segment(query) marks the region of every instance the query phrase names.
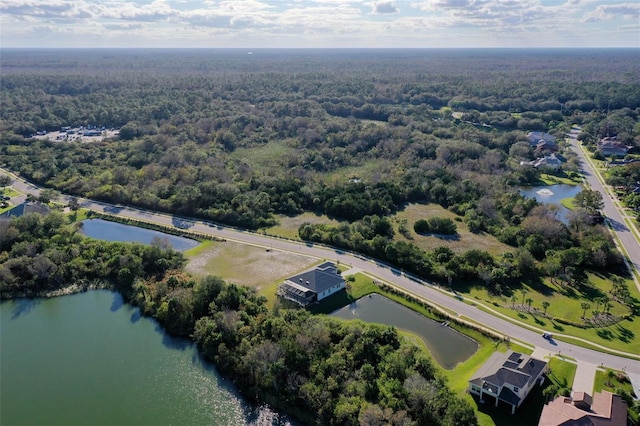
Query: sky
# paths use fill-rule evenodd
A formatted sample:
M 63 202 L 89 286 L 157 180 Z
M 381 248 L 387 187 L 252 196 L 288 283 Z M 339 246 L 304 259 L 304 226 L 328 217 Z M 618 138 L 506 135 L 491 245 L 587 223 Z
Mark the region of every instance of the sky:
M 0 47 L 57 48 L 88 47 L 112 48 L 131 47 L 186 48 L 373 48 L 572 47 L 640 47 L 640 1 L 634 0 L 273 0 L 0 0 Z

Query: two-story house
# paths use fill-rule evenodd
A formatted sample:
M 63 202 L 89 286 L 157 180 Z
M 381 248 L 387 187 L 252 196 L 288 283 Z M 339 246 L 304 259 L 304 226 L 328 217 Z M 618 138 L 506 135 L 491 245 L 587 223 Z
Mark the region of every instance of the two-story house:
M 509 351 L 505 353 L 495 352 L 469 382 L 469 392 L 478 396 L 481 403 L 488 399 L 495 400 L 496 407 L 502 402 L 510 406 L 512 415 L 522 403 L 532 389 L 537 384 L 541 385 L 544 380 L 544 374 L 547 369 L 547 363 L 520 353 Z
M 311 270 L 289 278 L 278 287 L 277 293 L 280 297 L 294 302 L 304 307 L 320 301 L 329 296 L 341 290 L 346 288 L 346 284 L 339 272 L 335 264 L 330 262 L 326 262 Z

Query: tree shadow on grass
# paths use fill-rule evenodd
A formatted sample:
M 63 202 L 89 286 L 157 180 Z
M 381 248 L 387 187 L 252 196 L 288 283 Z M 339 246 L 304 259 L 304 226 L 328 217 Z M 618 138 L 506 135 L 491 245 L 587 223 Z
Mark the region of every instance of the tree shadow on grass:
M 608 329 L 600 329 L 595 333 L 601 338 L 608 341 L 612 340 L 613 336 L 613 333 Z

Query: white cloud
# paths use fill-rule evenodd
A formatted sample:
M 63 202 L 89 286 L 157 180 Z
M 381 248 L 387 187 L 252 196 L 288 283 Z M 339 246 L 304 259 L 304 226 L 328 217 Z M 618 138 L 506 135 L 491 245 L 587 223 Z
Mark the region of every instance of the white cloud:
M 640 4 L 627 1 L 607 0 L 570 0 L 554 2 L 542 0 L 202 0 L 1 0 L 0 5 L 0 38 L 3 46 L 31 46 L 50 45 L 65 46 L 73 35 L 73 43 L 94 43 L 94 37 L 100 37 L 103 46 L 112 41 L 129 47 L 134 39 L 141 45 L 156 45 L 169 42 L 179 45 L 210 46 L 214 42 L 228 47 L 252 45 L 256 47 L 305 45 L 347 47 L 384 45 L 441 46 L 443 42 L 452 46 L 502 45 L 508 43 L 515 45 L 553 45 L 589 43 L 638 47 L 638 38 L 629 37 L 640 16 Z
M 379 1 L 371 4 L 372 9 L 374 13 L 379 14 L 395 14 L 399 12 L 399 8 L 396 5 L 394 1 Z
M 638 20 L 640 16 L 640 3 L 623 3 L 619 4 L 610 4 L 600 5 L 592 12 L 586 15 L 585 21 L 606 20 L 611 20 L 620 17 L 627 19 L 633 19 Z

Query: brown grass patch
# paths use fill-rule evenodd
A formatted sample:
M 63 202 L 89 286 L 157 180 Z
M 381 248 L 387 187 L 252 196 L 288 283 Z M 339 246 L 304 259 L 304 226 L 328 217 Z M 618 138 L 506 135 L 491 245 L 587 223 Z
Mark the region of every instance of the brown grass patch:
M 319 261 L 306 256 L 275 250 L 268 251 L 263 248 L 234 242 L 214 242 L 210 247 L 199 252 L 189 259 L 186 270 L 195 275 L 205 275 L 209 274 L 218 276 L 229 282 L 260 289 L 280 282 L 285 278 L 310 267 Z
M 507 252 L 514 251 L 513 247 L 503 244 L 494 237 L 486 233 L 482 233 L 474 234 L 469 231 L 467 226 L 463 222 L 454 220 L 461 217 L 437 204 L 409 204 L 402 210 L 396 213 L 393 217 L 394 228 L 396 232 L 395 240 L 404 240 L 412 243 L 425 250 L 431 250 L 440 246 L 445 246 L 457 253 L 465 252 L 470 249 L 481 249 L 495 255 Z M 458 234 L 455 238 L 441 237 L 430 235 L 421 235 L 416 233 L 413 229 L 414 223 L 419 219 L 424 219 L 435 216 L 449 218 L 455 221 L 457 226 Z M 401 234 L 398 230 L 400 223 L 405 220 L 408 231 L 408 238 Z
M 338 225 L 340 222 L 336 220 L 332 219 L 325 215 L 321 215 L 310 212 L 306 212 L 295 216 L 278 215 L 277 217 L 278 225 L 266 229 L 265 232 L 268 234 L 297 240 L 301 240 L 298 235 L 298 230 L 300 226 L 306 223 L 314 224 L 321 223 L 321 224 Z

